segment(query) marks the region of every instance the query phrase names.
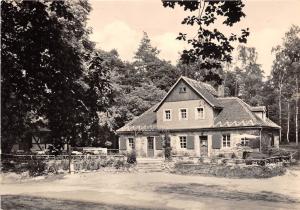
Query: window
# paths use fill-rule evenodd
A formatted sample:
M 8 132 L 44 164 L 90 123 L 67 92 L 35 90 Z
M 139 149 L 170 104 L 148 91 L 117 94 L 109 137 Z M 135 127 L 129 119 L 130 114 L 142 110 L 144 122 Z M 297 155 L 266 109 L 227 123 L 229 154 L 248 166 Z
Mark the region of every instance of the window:
M 224 135 L 223 136 L 223 147 L 230 147 L 230 134 L 226 134 Z
M 249 139 L 245 138 L 242 138 L 241 141 L 241 146 L 249 146 Z
M 183 120 L 187 120 L 187 109 L 180 109 L 180 114 L 179 118 Z
M 204 119 L 204 108 L 202 107 L 197 107 L 196 109 L 195 118 L 198 119 Z
M 179 88 L 179 93 L 186 93 L 186 87 L 183 86 Z
M 129 147 L 132 149 L 135 149 L 135 145 L 134 140 L 133 138 L 128 138 L 129 143 Z
M 180 147 L 183 148 L 187 148 L 187 137 L 185 136 L 181 136 L 179 137 L 180 139 Z
M 171 110 L 165 110 L 164 113 L 165 111 L 164 116 L 164 120 L 167 121 L 171 121 Z

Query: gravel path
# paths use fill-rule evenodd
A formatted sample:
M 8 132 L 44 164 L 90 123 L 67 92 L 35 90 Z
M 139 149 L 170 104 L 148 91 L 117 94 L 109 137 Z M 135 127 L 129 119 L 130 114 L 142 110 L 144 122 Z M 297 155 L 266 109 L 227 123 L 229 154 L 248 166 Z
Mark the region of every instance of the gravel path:
M 22 182 L 16 182 L 3 177 L 1 189 L 1 195 L 7 195 L 2 197 L 2 209 L 5 205 L 9 209 L 20 209 L 13 206 L 22 205 L 28 209 L 67 209 L 65 203 L 73 210 L 75 205 L 80 209 L 194 209 L 266 209 L 300 209 L 300 169 L 288 171 L 287 175 L 265 179 L 234 179 L 210 177 L 177 175 L 165 173 L 117 173 L 99 172 L 79 174 L 67 175 L 62 178 L 50 179 L 33 179 Z

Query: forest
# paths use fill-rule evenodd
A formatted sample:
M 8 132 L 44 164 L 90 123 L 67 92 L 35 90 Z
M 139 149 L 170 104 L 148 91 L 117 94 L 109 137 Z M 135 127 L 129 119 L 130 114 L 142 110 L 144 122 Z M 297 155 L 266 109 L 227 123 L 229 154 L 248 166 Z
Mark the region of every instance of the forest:
M 201 28 L 198 32 L 205 41 L 188 40 L 185 34 L 180 33 L 178 39 L 192 43 L 192 49 L 183 52 L 176 65 L 160 57 L 160 50 L 151 44 L 151 39 L 145 31 L 132 61 L 124 61 L 119 56 L 117 50 L 113 49 L 109 52 L 98 49 L 88 36 L 93 32 L 87 26 L 88 15 L 92 9 L 88 1 L 2 1 L 1 6 L 1 65 L 1 115 L 2 151 L 6 151 L 15 143 L 23 140 L 29 130 L 38 127 L 48 127 L 51 131 L 51 137 L 55 145 L 69 143 L 74 146 L 110 146 L 118 138 L 115 131 L 160 101 L 170 88 L 181 75 L 216 85 L 223 84 L 225 88 L 225 96 L 239 97 L 254 106 L 266 106 L 268 117 L 281 126 L 281 143 L 298 142 L 299 124 L 298 110 L 299 104 L 300 48 L 300 27 L 293 24 L 282 39 L 282 43 L 272 49 L 274 59 L 270 75 L 265 76 L 261 64 L 257 63 L 258 54 L 255 47 L 249 47 L 245 44 L 248 30 L 242 30 L 242 36 L 225 37 L 221 32 Z M 242 4 L 228 2 L 222 6 L 212 3 L 210 9 L 206 8 L 199 20 L 208 25 L 212 23 L 217 14 L 228 18 L 226 25 L 230 26 L 243 17 Z M 232 55 L 233 49 L 229 41 L 239 41 L 236 57 Z M 179 5 L 191 10 L 202 9 L 201 5 Z M 225 13 L 221 11 L 229 3 L 234 13 Z M 187 17 L 181 24 L 190 24 L 198 18 Z M 215 43 L 214 38 L 222 43 L 218 46 L 207 45 L 207 43 Z M 175 7 L 171 2 L 164 2 L 164 7 Z M 212 53 L 207 50 L 212 48 L 219 53 Z

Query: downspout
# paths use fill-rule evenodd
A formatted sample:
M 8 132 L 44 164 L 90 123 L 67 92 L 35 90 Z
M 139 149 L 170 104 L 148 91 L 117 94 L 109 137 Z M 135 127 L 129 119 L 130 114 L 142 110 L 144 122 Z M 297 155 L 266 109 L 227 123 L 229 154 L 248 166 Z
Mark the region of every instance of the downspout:
M 262 128 L 261 126 L 260 133 L 260 151 L 261 153 L 261 149 L 262 145 L 261 143 L 262 137 Z

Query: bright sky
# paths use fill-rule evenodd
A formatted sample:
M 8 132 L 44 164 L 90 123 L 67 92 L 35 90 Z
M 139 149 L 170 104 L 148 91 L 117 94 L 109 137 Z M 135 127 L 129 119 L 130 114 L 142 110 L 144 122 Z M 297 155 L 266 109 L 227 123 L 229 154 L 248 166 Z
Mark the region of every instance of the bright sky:
M 175 64 L 179 57 L 179 53 L 185 46 L 184 42 L 175 40 L 179 32 L 188 32 L 193 35 L 196 28 L 187 27 L 181 24 L 181 20 L 189 13 L 178 7 L 174 9 L 168 8 L 164 8 L 160 0 L 90 0 L 93 10 L 90 15 L 90 19 L 88 25 L 94 30 L 91 39 L 96 42 L 98 48 L 105 50 L 117 49 L 122 59 L 131 61 L 142 37 L 143 31 L 147 32 L 152 42 L 152 45 L 156 47 L 161 51 L 160 57 Z M 236 32 L 243 28 L 250 27 L 250 36 L 248 40 L 247 46 L 256 48 L 258 53 L 258 63 L 262 64 L 262 68 L 265 72 L 265 75 L 269 75 L 274 57 L 271 53 L 271 48 L 281 43 L 282 38 L 292 24 L 300 25 L 300 0 L 246 0 L 245 11 L 246 17 L 233 28 L 226 28 L 226 32 Z M 217 24 L 222 28 L 222 24 Z

